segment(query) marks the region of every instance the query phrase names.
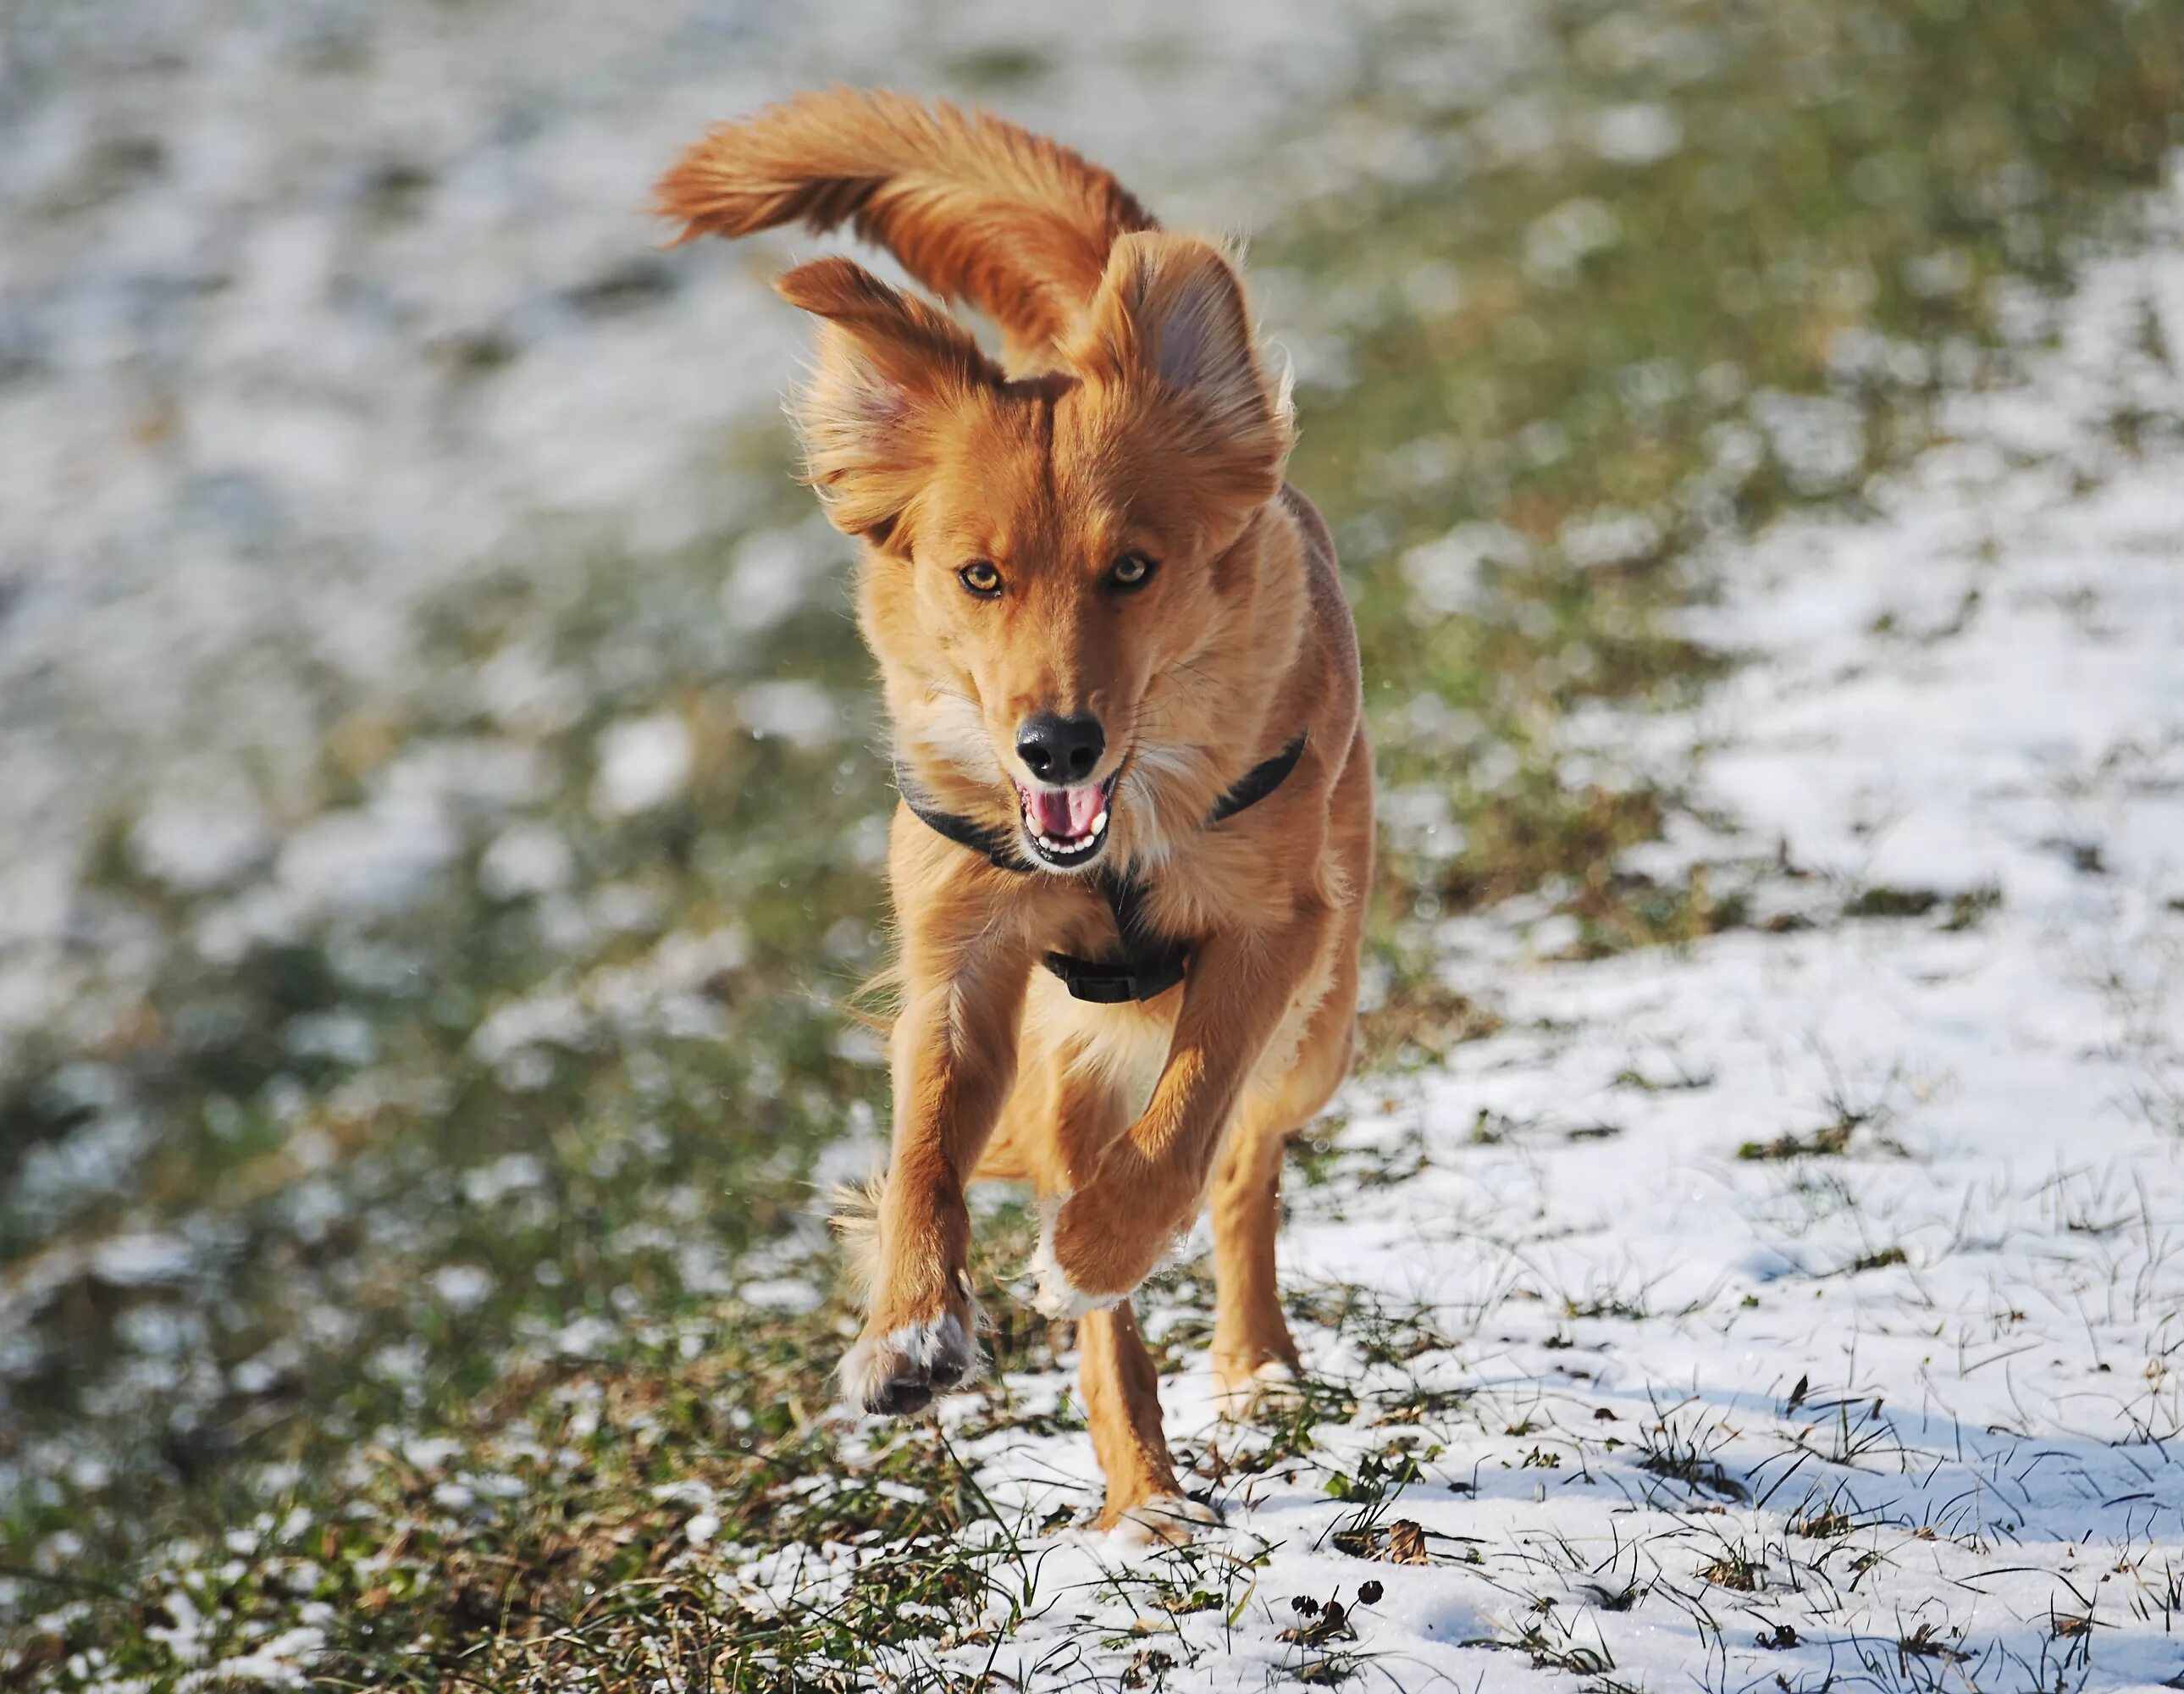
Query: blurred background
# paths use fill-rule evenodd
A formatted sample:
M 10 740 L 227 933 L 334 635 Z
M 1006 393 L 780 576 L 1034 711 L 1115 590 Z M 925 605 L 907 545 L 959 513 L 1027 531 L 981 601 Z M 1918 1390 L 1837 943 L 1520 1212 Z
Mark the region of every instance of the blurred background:
M 489 1536 L 384 1528 L 415 1476 L 356 1469 L 357 1452 L 581 1423 L 614 1450 L 556 1501 L 646 1474 L 655 1446 L 777 1443 L 771 1488 L 836 1462 L 808 1422 L 844 1326 L 811 1195 L 882 1145 L 886 1105 L 874 1039 L 839 1005 L 885 956 L 877 866 L 891 792 L 844 580 L 849 554 L 796 486 L 778 407 L 806 334 L 766 284 L 811 238 L 663 250 L 644 209 L 652 178 L 705 125 L 809 85 L 874 82 L 986 104 L 1108 164 L 1172 225 L 1246 234 L 1259 314 L 1296 365 L 1304 435 L 1293 475 L 1334 522 L 1360 620 L 1386 803 L 1368 1044 L 1377 1066 L 1414 1065 L 1492 1026 L 1490 989 L 1431 969 L 1432 921 L 1523 894 L 1540 900 L 1540 950 L 1591 958 L 1752 922 L 1736 874 L 1656 884 L 1616 858 L 1669 827 L 1677 796 L 1559 752 L 1556 727 L 1587 704 L 1685 701 L 1730 660 L 1677 632 L 1720 542 L 1797 506 L 1837 505 L 1929 440 L 1931 407 L 2037 343 L 2076 254 L 2119 238 L 2183 134 L 2184 14 L 2173 3 L 1684 0 L 1073 7 L 735 0 L 20 0 L 0 12 L 0 1574 L 14 1670 L 57 1686 L 174 1668 L 133 1601 L 149 1558 L 218 1563 L 221 1537 L 278 1509 L 327 1525 L 303 1576 L 263 1581 L 197 1621 L 205 1641 L 320 1608 L 352 1678 L 441 1674 L 435 1652 L 493 1616 L 471 1573 Z M 600 1547 L 502 1524 L 497 1552 L 577 1580 L 648 1557 L 641 1533 Z M 1045 1329 L 998 1337 L 1005 1359 L 1048 1357 Z M 764 1490 L 739 1532 L 763 1543 Z

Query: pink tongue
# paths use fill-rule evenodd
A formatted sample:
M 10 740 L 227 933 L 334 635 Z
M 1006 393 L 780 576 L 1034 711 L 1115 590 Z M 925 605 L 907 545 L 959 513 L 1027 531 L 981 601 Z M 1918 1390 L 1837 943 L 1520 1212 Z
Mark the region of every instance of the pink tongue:
M 1101 784 L 1089 783 L 1059 790 L 1034 789 L 1028 792 L 1028 810 L 1033 823 L 1039 833 L 1055 839 L 1072 839 L 1089 834 L 1102 808 Z

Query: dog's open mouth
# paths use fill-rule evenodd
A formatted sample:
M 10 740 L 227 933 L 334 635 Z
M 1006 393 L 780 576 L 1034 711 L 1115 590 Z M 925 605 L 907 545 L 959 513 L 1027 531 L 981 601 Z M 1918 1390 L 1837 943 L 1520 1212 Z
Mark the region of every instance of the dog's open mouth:
M 1060 788 L 1030 788 L 1017 783 L 1026 832 L 1035 855 L 1047 865 L 1058 868 L 1074 868 L 1089 863 L 1104 846 L 1110 819 L 1110 805 L 1117 777 L 1112 775 L 1103 782 Z

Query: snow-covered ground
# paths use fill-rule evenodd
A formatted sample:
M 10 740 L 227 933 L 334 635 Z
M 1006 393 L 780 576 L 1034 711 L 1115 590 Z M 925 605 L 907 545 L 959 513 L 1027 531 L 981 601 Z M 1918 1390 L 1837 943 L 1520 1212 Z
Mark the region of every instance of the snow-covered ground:
M 1751 902 L 1752 926 L 1678 951 L 1557 963 L 1568 922 L 1521 902 L 1445 928 L 1450 982 L 1497 1005 L 1507 1027 L 1407 1084 L 1353 1090 L 1333 1180 L 1293 1190 L 1285 1265 L 1331 1314 L 1303 1336 L 1309 1365 L 1357 1415 L 1324 1422 L 1309 1457 L 1234 1468 L 1264 1444 L 1215 1421 L 1201 1362 L 1167 1386 L 1169 1425 L 1226 1514 L 1226 1528 L 1188 1552 L 1153 1554 L 1095 1537 L 1024 1547 L 1028 1619 L 1011 1640 L 956 1655 L 1043 1687 L 1134 1661 L 1145 1686 L 1252 1688 L 1317 1664 L 1371 1688 L 1528 1685 L 1535 1663 L 1647 1688 L 2174 1686 L 2184 1663 L 2184 251 L 2175 198 L 2153 251 L 2095 263 L 2020 384 L 1949 403 L 1947 441 L 1869 492 L 1871 517 L 1796 521 L 1713 559 L 1720 593 L 1694 624 L 1750 660 L 1693 712 L 1593 719 L 1577 731 L 1590 758 L 1677 782 L 1691 811 L 1633 864 L 1679 879 L 1697 865 Z M 1082 1434 L 984 1436 L 980 1477 L 1005 1520 L 1089 1500 L 1096 1479 Z M 1054 1405 L 1059 1378 L 1011 1381 L 1018 1411 Z
M 1047 1525 L 1096 1500 L 1097 1476 L 1060 1375 L 1020 1376 L 947 1413 L 1011 1545 L 991 1563 L 1023 1615 L 945 1656 L 1030 1686 L 1256 1686 L 1295 1675 L 1372 1687 L 1538 1686 L 1543 1665 L 1606 1687 L 2121 1687 L 2182 1674 L 2184 1262 L 2184 205 L 2173 192 L 2147 249 L 2081 265 L 2053 348 L 2025 304 L 2020 382 L 1945 401 L 1946 443 L 1864 493 L 1869 513 L 1800 517 L 1707 558 L 1689 633 L 1745 660 L 1688 711 L 1589 713 L 1563 729 L 1567 780 L 1645 778 L 1675 798 L 1668 834 L 1621 867 L 1743 908 L 1746 924 L 1693 946 L 1580 964 L 1556 888 L 1441 928 L 1446 977 L 1504 1024 L 1426 1070 L 1354 1088 L 1331 1142 L 1294 1174 L 1284 1261 L 1311 1371 L 1300 1429 L 1216 1419 L 1196 1335 L 1208 1290 L 1150 1296 L 1147 1324 L 1188 1367 L 1165 1385 L 1173 1437 L 1227 1524 L 1188 1548 L 1155 1552 Z M 1240 226 L 1350 175 L 1431 173 L 1430 142 L 1340 107 L 1354 84 L 1488 88 L 1540 47 L 1533 8 L 1483 5 L 1426 54 L 1364 48 L 1357 7 L 814 3 L 75 0 L 7 19 L 0 79 L 0 1059 L 104 971 L 127 1012 L 167 943 L 80 896 L 108 823 L 153 883 L 184 896 L 277 859 L 281 884 L 359 909 L 456 852 L 443 791 L 529 793 L 532 767 L 428 745 L 394 765 L 373 805 L 325 815 L 311 772 L 334 715 L 431 695 L 419 611 L 448 587 L 605 549 L 640 566 L 710 546 L 777 579 L 811 532 L 745 528 L 754 489 L 718 462 L 790 372 L 801 332 L 763 289 L 772 256 L 649 252 L 644 185 L 702 124 L 800 85 L 843 79 L 961 87 L 1093 150 L 1178 222 Z M 744 945 L 734 928 L 673 943 L 593 1006 L 550 985 L 479 1024 L 473 1056 L 520 1067 L 563 1025 L 703 983 Z M 659 706 L 609 730 L 592 809 L 638 813 L 688 775 L 690 733 Z M 1847 476 L 1858 446 L 1818 399 L 1758 396 L 1748 415 L 1784 465 Z M 498 835 L 478 873 L 492 898 L 564 893 L 571 849 L 543 822 Z M 82 1247 L 105 1288 L 181 1284 L 194 1249 L 135 1229 Z M 192 1330 L 154 1312 L 131 1382 L 175 1399 Z M 1615 567 L 1660 538 L 1630 516 L 1564 535 L 1571 561 Z M 803 1549 L 741 1574 L 743 1599 L 840 1576 Z M 1851 331 L 1835 347 L 1845 382 L 1931 356 Z M 476 1204 L 538 1183 L 538 1162 L 515 1152 L 461 1179 Z M 1662 108 L 1621 106 L 1596 150 L 1652 157 Z M 80 1268 L 73 1245 L 6 1290 L 21 1323 Z M 815 688 L 744 714 L 788 739 L 830 699 Z M 252 1658 L 300 1680 L 316 1641 L 275 1634 Z M 369 1028 L 298 1017 L 291 1042 L 369 1047 Z M 1541 217 L 1540 278 L 1587 221 L 1564 208 Z M 239 900 L 192 930 L 208 959 L 255 912 Z M 1302 368 L 1317 326 L 1268 278 Z M 489 1279 L 455 1263 L 431 1288 L 459 1308 Z M 811 1297 L 788 1275 L 740 1286 L 754 1307 Z M 587 1314 L 554 1341 L 571 1357 L 610 1325 Z M 1721 426 L 1724 460 L 1758 462 L 1757 437 Z M 338 1312 L 354 1284 L 312 1282 L 312 1313 Z M 157 1628 L 195 1641 L 187 1596 Z

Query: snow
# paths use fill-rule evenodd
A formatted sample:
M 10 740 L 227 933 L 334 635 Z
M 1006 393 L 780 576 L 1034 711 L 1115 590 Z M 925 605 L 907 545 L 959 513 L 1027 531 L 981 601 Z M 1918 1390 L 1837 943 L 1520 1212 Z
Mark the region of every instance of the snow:
M 661 712 L 619 723 L 608 729 L 600 738 L 598 773 L 592 795 L 593 810 L 602 816 L 623 816 L 655 810 L 677 797 L 688 785 L 695 753 L 688 728 L 673 712 Z
M 277 1687 L 297 1687 L 310 1680 L 309 1668 L 325 1647 L 325 1632 L 307 1627 L 287 1630 L 264 1641 L 252 1652 L 236 1655 L 186 1674 L 174 1684 L 178 1694 L 193 1694 L 199 1689 L 252 1685 Z
M 981 3 L 936 8 L 844 0 L 783 9 L 693 0 L 640 0 L 605 13 L 576 0 L 289 8 L 77 0 L 27 11 L 8 40 L 8 148 L 0 151 L 0 500 L 8 555 L 0 564 L 0 691 L 11 707 L 0 770 L 0 1065 L 72 1001 L 83 1024 L 155 972 L 84 911 L 96 857 L 116 823 L 140 872 L 183 894 L 226 886 L 270 855 L 295 888 L 230 907 L 199 938 L 218 961 L 326 918 L 383 916 L 429 894 L 463 822 L 426 805 L 315 822 L 321 751 L 337 723 L 403 722 L 447 687 L 420 635 L 437 609 L 503 573 L 568 585 L 609 556 L 642 564 L 733 547 L 720 596 L 722 645 L 747 644 L 805 602 L 838 547 L 817 522 L 747 536 L 756 483 L 724 464 L 733 443 L 772 419 L 807 334 L 766 284 L 811 238 L 660 253 L 649 185 L 705 125 L 808 86 L 881 82 L 967 93 L 1093 150 L 1179 226 L 1240 230 L 1293 201 L 1299 182 L 1267 153 L 1373 75 L 1375 34 L 1418 0 L 1343 8 L 1238 0 L 1182 11 L 1139 0 L 1092 14 Z M 508 729 L 549 734 L 584 716 L 588 680 L 549 661 L 521 635 L 480 663 L 479 696 Z M 1462 25 L 1477 74 L 1523 58 L 1532 23 L 1485 7 Z M 1379 125 L 1328 169 L 1367 174 L 1403 152 L 1405 131 Z M 845 733 L 792 700 L 788 722 L 807 739 Z M 982 88 L 973 68 L 989 56 L 1022 71 Z
M 1549 284 L 1569 281 L 1586 258 L 1615 245 L 1621 237 L 1621 224 L 1612 209 L 1597 198 L 1581 197 L 1567 201 L 1536 220 L 1525 233 L 1523 259 L 1525 273 L 1536 281 Z
M 832 696 L 820 686 L 801 679 L 758 683 L 740 692 L 737 699 L 737 708 L 758 738 L 779 738 L 805 749 L 822 746 L 837 738 L 841 732 L 841 713 Z
M 808 533 L 781 530 L 760 530 L 740 542 L 734 549 L 719 593 L 723 616 L 736 625 L 755 632 L 770 628 L 803 605 L 811 585 L 806 561 L 812 549 Z
M 1831 363 L 1841 384 L 1942 385 L 1943 447 L 1869 482 L 1864 411 L 1843 396 L 1762 393 L 1708 441 L 1725 487 L 1774 456 L 1796 490 L 1859 502 L 1721 549 L 1687 632 L 1744 660 L 1696 706 L 1569 724 L 1561 766 L 1649 775 L 1683 803 L 1623 867 L 1746 901 L 1752 924 L 1679 950 L 1567 963 L 1578 924 L 1542 897 L 1442 927 L 1442 968 L 1505 1024 L 1427 1072 L 1348 1091 L 1329 1181 L 1291 1185 L 1284 1276 L 1318 1319 L 1301 1324 L 1315 1440 L 1251 1470 L 1268 1435 L 1222 1424 L 1195 1340 L 1164 1388 L 1173 1440 L 1226 1527 L 1168 1552 L 1036 1525 L 1096 1502 L 1099 1478 L 1058 1375 L 1011 1378 L 1003 1424 L 955 1434 L 1003 1519 L 967 1531 L 1025 1599 L 1022 1627 L 956 1658 L 1039 1688 L 1160 1652 L 1169 1689 L 1251 1686 L 1355 1652 L 1365 1686 L 1539 1686 L 1535 1657 L 1632 1686 L 2148 1686 L 2180 1673 L 2184 1317 L 2184 255 L 2174 205 L 2164 241 L 2087 264 L 2054 322 L 2024 283 L 1997 317 L 2025 351 L 2020 382 L 1966 393 L 1967 350 L 1845 332 Z M 0 396 L 0 504 L 17 518 L 0 684 L 20 709 L 0 749 L 0 1039 L 84 993 L 83 865 L 112 821 L 137 869 L 178 894 L 225 894 L 194 921 L 203 956 L 426 900 L 472 850 L 493 898 L 536 900 L 542 930 L 643 930 L 657 895 L 619 883 L 579 904 L 570 842 L 507 817 L 543 780 L 521 740 L 586 722 L 591 682 L 521 631 L 477 667 L 493 738 L 414 747 L 331 815 L 300 796 L 336 710 L 430 696 L 411 624 L 439 595 L 510 568 L 561 571 L 606 539 L 637 560 L 736 534 L 753 489 L 720 470 L 724 443 L 771 409 L 805 333 L 762 287 L 787 245 L 649 256 L 644 185 L 703 124 L 805 83 L 927 76 L 973 45 L 1067 69 L 993 98 L 1096 153 L 1183 226 L 1242 220 L 1355 176 L 1421 176 L 1447 155 L 1333 101 L 1365 75 L 1356 8 L 889 8 L 850 0 L 769 16 L 679 1 L 357 11 L 77 0 L 23 34 L 0 270 L 29 358 Z M 476 1050 L 521 1076 L 612 1025 L 705 1033 L 751 941 L 733 927 L 676 937 L 582 985 L 555 978 L 492 1011 Z M 157 1295 L 125 1334 L 159 1365 L 204 1344 L 166 1298 L 205 1273 L 217 1241 L 135 1228 L 93 1247 L 55 1249 L 0 1286 L 0 1329 L 84 1278 Z M 19 1218 L 125 1186 L 151 1134 L 86 1063 L 64 1075 L 86 1121 L 22 1161 Z M 1475 85 L 1489 156 L 1530 159 L 1570 138 L 1552 105 L 1496 81 L 1528 8 L 1483 8 L 1474 37 L 1417 73 Z M 814 599 L 817 518 L 739 538 L 716 604 L 749 642 Z M 701 749 L 679 716 L 614 722 L 599 738 L 599 808 L 635 816 L 685 794 Z M 1473 612 L 1530 543 L 1472 523 L 1404 557 L 1421 616 Z M 314 1627 L 209 1664 L 211 1625 L 185 1592 L 150 1630 L 199 1685 L 304 1680 L 320 1647 Z M 1621 238 L 1615 212 L 1585 196 L 1533 223 L 1518 256 L 1550 287 Z M 1609 14 L 1574 44 L 1611 69 L 1703 75 L 1708 38 Z M 846 703 L 805 683 L 740 690 L 751 732 L 816 747 L 855 732 Z M 1683 145 L 1674 111 L 1646 103 L 1593 114 L 1574 139 L 1635 169 Z M 1625 566 L 1658 549 L 1658 514 L 1600 509 L 1558 538 L 1573 568 Z M 1341 313 L 1262 281 L 1301 370 L 1339 380 Z M 1384 795 L 1384 826 L 1420 855 L 1461 850 L 1445 795 L 1418 787 Z M 545 1184 L 538 1160 L 513 1153 L 461 1173 L 471 1205 L 508 1203 Z M 782 1310 L 818 1300 L 807 1279 L 704 1263 L 706 1280 Z M 323 1017 L 284 1026 L 291 1049 L 359 1061 L 370 1028 Z M 1353 1557 L 1334 1536 L 1414 1524 L 1428 1563 Z M 125 927 L 95 939 L 112 981 L 148 981 L 162 953 Z M 1916 295 L 1961 294 L 1976 268 L 1942 248 L 1903 269 Z M 1602 374 L 1633 407 L 1666 404 L 1682 373 L 1650 363 Z M 1434 437 L 1384 468 L 1396 488 L 1444 478 L 1458 443 Z M 1420 311 L 1452 311 L 1468 279 L 1434 264 L 1400 284 Z M 309 1181 L 290 1201 L 305 1240 L 347 1214 L 340 1190 Z M 594 1315 L 549 1336 L 572 1360 L 611 1351 L 621 1328 Z M 840 1574 L 801 1553 L 743 1574 L 752 1593 Z M 456 1312 L 485 1297 L 489 1273 L 452 1264 L 426 1285 Z M 1422 696 L 1413 731 L 1468 745 L 1478 721 Z M 279 1343 L 231 1374 L 245 1392 L 299 1366 Z M 426 1371 L 418 1340 L 373 1356 L 392 1382 Z M 123 182 L 92 180 L 131 143 L 158 162 Z M 881 1145 L 871 1122 L 833 1161 L 861 1174 Z M 1747 379 L 1724 363 L 1692 379 L 1724 406 Z M 313 1342 L 345 1343 L 353 1314 L 319 1304 Z M 301 1168 L 333 1157 L 315 1128 L 292 1144 Z M 1546 463 L 1572 448 L 1546 423 L 1526 445 Z M 1157 1296 L 1148 1331 L 1175 1331 L 1185 1305 Z M 1156 1582 L 1220 1602 L 1179 1612 Z M 1270 154 L 1307 112 L 1312 146 Z M 694 1498 L 692 1545 L 721 1527 Z
M 434 1271 L 428 1280 L 434 1293 L 448 1309 L 459 1312 L 471 1311 L 488 1298 L 495 1284 L 492 1273 L 480 1266 L 459 1264 L 442 1267 Z
M 1659 526 L 1642 514 L 1612 510 L 1596 512 L 1564 525 L 1557 538 L 1568 562 L 1580 570 L 1623 565 L 1641 560 L 1658 549 L 1663 539 Z
M 254 797 L 238 782 L 214 777 L 208 782 L 170 787 L 157 794 L 131 828 L 129 844 L 133 861 L 146 874 L 181 894 L 197 894 L 221 884 L 248 867 L 267 850 L 270 839 Z
M 131 1286 L 173 1282 L 187 1275 L 196 1259 L 187 1243 L 171 1235 L 139 1232 L 117 1235 L 98 1244 L 90 1253 L 89 1262 L 94 1275 L 115 1286 Z
M 1597 156 L 1612 163 L 1634 166 L 1653 164 L 1674 154 L 1682 145 L 1682 127 L 1674 111 L 1666 106 L 1648 103 L 1635 103 L 1610 108 L 1599 114 L 1594 123 L 1591 142 Z
M 510 900 L 557 892 L 568 887 L 575 880 L 576 865 L 573 853 L 562 833 L 551 825 L 532 820 L 511 825 L 488 845 L 479 863 L 479 879 L 482 889 L 493 899 Z
M 1441 929 L 1449 984 L 1496 1005 L 1506 1027 L 1412 1078 L 1352 1086 L 1332 1179 L 1291 1191 L 1284 1279 L 1348 1316 L 1300 1330 L 1308 1373 L 1357 1412 L 1320 1423 L 1309 1457 L 1224 1472 L 1254 1438 L 1218 1421 L 1202 1356 L 1163 1385 L 1170 1435 L 1227 1521 L 1190 1548 L 1150 1555 L 1082 1531 L 1037 1538 L 1003 1560 L 1033 1596 L 1013 1635 L 956 1656 L 1041 1688 L 1157 1649 L 1169 1689 L 1241 1688 L 1356 1653 L 1370 1686 L 1536 1686 L 1535 1658 L 1643 1687 L 2151 1686 L 2184 1670 L 2173 1614 L 2184 1547 L 2184 376 L 2147 352 L 2148 319 L 2184 347 L 2184 253 L 2173 215 L 2152 251 L 2091 264 L 2049 349 L 2026 355 L 2020 381 L 1946 403 L 1946 443 L 1863 493 L 1868 514 L 1792 521 L 1710 560 L 1720 589 L 1691 631 L 1748 660 L 1688 710 L 1597 713 L 1573 728 L 1572 752 L 1653 776 L 1687 797 L 1668 839 L 1630 855 L 1658 878 L 1708 873 L 1747 893 L 1758 923 L 1683 948 L 1577 964 L 1549 957 L 1569 936 L 1542 902 L 1518 901 Z M 1084 1435 L 1002 1431 L 967 1442 L 986 1495 L 1013 1524 L 1098 1497 Z M 1418 1472 L 1363 1526 L 1418 1525 L 1429 1563 L 1365 1561 L 1336 1548 L 1373 1474 L 1407 1456 Z M 1059 1406 L 1061 1379 L 1027 1374 L 1005 1385 L 1018 1413 Z M 2110 422 L 2124 404 L 2166 421 L 2126 447 Z M 1348 1608 L 1316 1641 L 1295 1596 Z M 1220 1596 L 1198 1612 L 1161 1603 L 1159 1581 Z

